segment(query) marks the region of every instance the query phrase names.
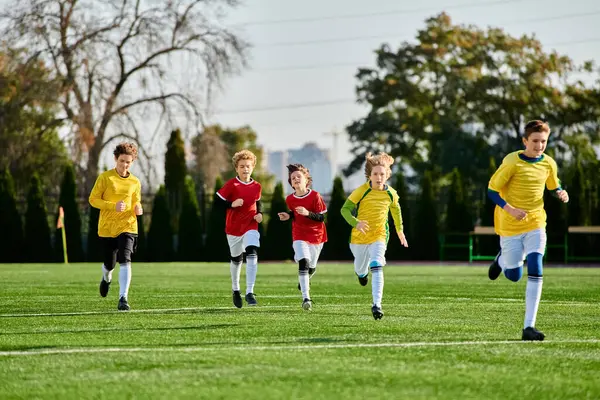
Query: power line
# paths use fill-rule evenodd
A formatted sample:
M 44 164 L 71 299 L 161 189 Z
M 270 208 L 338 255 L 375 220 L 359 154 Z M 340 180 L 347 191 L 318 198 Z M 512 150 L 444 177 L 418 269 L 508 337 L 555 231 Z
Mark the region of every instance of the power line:
M 258 21 L 241 23 L 236 25 L 245 27 L 252 26 L 280 24 L 306 22 L 327 21 L 349 19 L 359 19 L 374 17 L 393 15 L 418 13 L 422 12 L 439 10 L 439 7 L 425 7 L 421 8 L 393 10 L 377 12 L 356 14 L 336 15 L 317 17 L 311 17 L 287 19 Z M 494 5 L 500 5 L 514 3 L 519 3 L 533 1 L 539 1 L 537 0 L 496 0 L 498 1 L 481 2 L 481 1 L 470 3 L 450 5 L 443 8 L 448 9 L 460 9 L 482 7 L 486 7 Z
M 382 35 L 358 36 L 353 37 L 335 38 L 321 39 L 301 41 L 277 42 L 273 43 L 265 43 L 253 45 L 254 48 L 275 47 L 285 47 L 331 43 L 335 43 L 364 40 L 383 39 L 387 39 L 391 37 L 399 37 L 415 33 L 413 32 L 403 32 L 401 33 L 393 33 Z M 518 25 L 528 23 L 534 23 L 569 19 L 573 18 L 588 17 L 600 14 L 600 10 L 590 12 L 569 14 L 565 15 L 542 18 L 528 19 L 517 21 L 508 21 L 504 23 L 498 23 L 497 25 L 507 26 L 514 25 Z

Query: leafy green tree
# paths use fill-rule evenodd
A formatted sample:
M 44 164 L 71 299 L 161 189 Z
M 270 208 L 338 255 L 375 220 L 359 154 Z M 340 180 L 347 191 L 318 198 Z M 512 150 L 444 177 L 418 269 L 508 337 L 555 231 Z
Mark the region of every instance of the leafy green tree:
M 494 227 L 494 216 L 496 205 L 488 196 L 488 188 L 489 180 L 497 170 L 495 159 L 490 156 L 487 178 L 483 183 L 481 192 L 483 193 L 484 198 L 483 205 L 480 216 L 480 226 L 490 227 Z M 498 253 L 500 249 L 498 236 L 492 235 L 480 235 L 474 237 L 475 245 L 475 251 L 483 255 L 494 255 Z
M 63 181 L 62 181 L 59 199 L 59 207 L 62 207 L 64 211 L 64 228 L 66 232 L 67 253 L 69 262 L 81 262 L 85 260 L 82 243 L 80 210 L 77 201 L 77 191 L 74 168 L 72 164 L 67 164 L 64 169 Z M 57 260 L 62 262 L 63 258 L 63 245 L 61 228 L 56 230 L 55 235 L 55 249 Z
M 325 260 L 352 260 L 353 256 L 349 248 L 349 241 L 352 228 L 345 220 L 341 214 L 342 207 L 346 200 L 346 195 L 343 186 L 343 182 L 341 176 L 334 179 L 330 202 L 326 217 L 326 224 L 328 236 L 328 241 L 324 246 L 321 258 Z
M 34 174 L 31 178 L 30 182 L 30 186 L 27 198 L 27 210 L 25 216 L 25 243 L 29 244 L 33 250 L 26 253 L 26 261 L 42 263 L 52 262 L 54 259 L 47 209 L 41 184 L 38 174 Z
M 211 207 L 208 223 L 205 247 L 206 251 L 203 258 L 207 261 L 217 261 L 224 262 L 230 260 L 230 256 L 229 247 L 225 232 L 225 223 L 226 213 L 225 209 L 213 201 Z M 213 193 L 215 193 L 223 186 L 223 182 L 221 178 L 217 177 Z
M 391 215 L 389 219 L 390 229 L 390 235 L 387 253 L 387 258 L 391 260 L 406 260 L 411 258 L 412 240 L 410 215 L 410 211 L 408 197 L 408 191 L 404 174 L 401 167 L 395 175 L 393 187 L 397 191 L 399 198 L 399 203 L 401 210 L 403 221 L 403 230 L 409 244 L 409 248 L 404 248 L 401 244 L 396 232 L 396 228 Z
M 202 254 L 202 246 L 203 232 L 200 215 L 200 212 L 193 179 L 189 176 L 185 180 L 185 185 L 182 202 L 182 209 L 179 221 L 178 238 L 178 259 L 181 261 L 200 261 Z
M 456 168 L 452 174 L 452 179 L 448 195 L 448 199 L 445 224 L 445 231 L 449 233 L 470 233 L 473 229 L 473 218 L 470 211 L 471 209 L 460 172 Z
M 175 255 L 173 244 L 173 231 L 171 227 L 171 220 L 166 191 L 164 185 L 161 185 L 154 198 L 152 210 L 152 217 L 150 226 L 147 237 L 147 251 L 148 261 L 157 262 L 165 262 L 174 261 Z
M 179 224 L 178 221 L 181 210 L 185 188 L 185 179 L 187 174 L 187 170 L 185 152 L 185 145 L 180 130 L 177 129 L 172 132 L 169 140 L 167 144 L 167 150 L 165 156 L 165 187 L 167 196 L 167 200 L 171 211 L 172 227 L 177 228 Z
M 23 261 L 23 229 L 22 220 L 16 205 L 14 184 L 9 169 L 4 169 L 0 175 L 0 225 L 3 231 L 7 233 L 0 242 L 0 263 L 11 263 Z
M 288 211 L 285 199 L 283 184 L 279 181 L 275 187 L 272 197 L 268 222 L 266 232 L 266 237 L 263 243 L 264 251 L 261 252 L 261 258 L 267 260 L 288 260 L 293 258 L 292 240 L 291 231 L 291 221 L 283 222 L 279 220 L 278 213 Z
M 426 172 L 422 178 L 421 189 L 417 204 L 416 221 L 420 221 L 415 227 L 415 238 L 419 238 L 414 241 L 416 254 L 417 258 L 423 260 L 439 260 L 439 229 L 437 208 L 432 179 L 430 173 Z
M 142 215 L 137 217 L 138 227 L 138 242 L 137 249 L 132 258 L 136 261 L 148 261 L 148 243 L 146 231 L 145 226 L 146 226 L 145 221 L 144 215 Z

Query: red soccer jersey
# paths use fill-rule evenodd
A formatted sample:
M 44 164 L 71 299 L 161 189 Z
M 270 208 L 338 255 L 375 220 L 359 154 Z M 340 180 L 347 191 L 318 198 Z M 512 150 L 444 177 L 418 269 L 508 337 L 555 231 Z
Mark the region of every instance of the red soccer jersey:
M 308 193 L 302 197 L 298 196 L 293 193 L 287 196 L 286 203 L 289 208 L 293 213 L 292 232 L 292 237 L 294 241 L 298 240 L 305 241 L 312 244 L 320 244 L 327 241 L 327 235 L 325 223 L 313 220 L 306 216 L 301 215 L 296 212 L 295 208 L 301 206 L 305 208 L 310 212 L 318 214 L 323 214 L 327 212 L 326 206 L 322 198 L 319 193 L 310 189 Z
M 248 230 L 258 230 L 258 223 L 253 219 L 257 212 L 257 203 L 260 199 L 262 190 L 261 185 L 253 179 L 248 183 L 241 181 L 237 176 L 227 181 L 221 189 L 217 191 L 217 195 L 225 201 L 232 202 L 238 199 L 243 199 L 243 205 L 235 208 L 228 208 L 226 214 L 226 225 L 225 230 L 226 234 L 234 236 L 243 236 Z

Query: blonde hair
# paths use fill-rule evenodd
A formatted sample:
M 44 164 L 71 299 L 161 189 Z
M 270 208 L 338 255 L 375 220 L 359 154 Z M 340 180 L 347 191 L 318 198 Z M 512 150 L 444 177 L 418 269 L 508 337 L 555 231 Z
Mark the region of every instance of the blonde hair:
M 250 151 L 250 150 L 245 149 L 240 151 L 236 152 L 232 158 L 232 160 L 234 168 L 237 168 L 238 164 L 241 160 L 252 160 L 254 166 L 256 166 L 257 159 L 255 154 Z
M 392 176 L 391 166 L 394 162 L 394 158 L 384 152 L 381 152 L 375 155 L 370 152 L 369 151 L 366 155 L 365 174 L 366 178 L 370 179 L 371 174 L 374 167 L 379 166 L 385 167 L 387 180 Z
M 287 165 L 288 173 L 288 183 L 292 186 L 291 180 L 291 176 L 293 172 L 299 171 L 300 172 L 306 177 L 307 183 L 307 187 L 311 187 L 312 183 L 312 177 L 311 177 L 309 169 L 304 166 L 301 164 L 289 164 L 291 165 Z

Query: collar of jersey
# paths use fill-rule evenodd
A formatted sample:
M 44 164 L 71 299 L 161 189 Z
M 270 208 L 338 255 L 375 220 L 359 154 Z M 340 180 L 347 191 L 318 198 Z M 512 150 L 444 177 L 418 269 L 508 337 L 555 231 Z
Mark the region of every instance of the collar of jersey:
M 122 179 L 128 179 L 131 175 L 130 171 L 126 177 L 121 176 L 118 172 L 116 168 L 113 169 L 117 176 Z
M 245 182 L 241 180 L 237 175 L 236 178 L 240 183 L 241 183 L 245 185 L 248 185 L 254 182 L 254 180 L 252 177 L 249 182 Z
M 533 158 L 526 156 L 523 152 L 519 152 L 518 155 L 520 159 L 528 163 L 536 163 L 542 161 L 544 158 L 544 154 L 543 154 L 539 157 Z
M 368 182 L 369 186 L 372 190 L 376 190 L 374 189 L 373 189 L 372 185 L 372 181 L 369 180 Z M 388 189 L 388 185 L 386 184 L 384 184 L 384 187 L 382 191 L 387 191 Z
M 312 191 L 311 187 L 310 189 L 309 187 L 308 190 L 306 194 L 302 196 L 297 196 L 294 191 L 293 195 L 295 198 L 299 198 L 299 199 L 307 197 Z

